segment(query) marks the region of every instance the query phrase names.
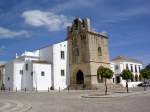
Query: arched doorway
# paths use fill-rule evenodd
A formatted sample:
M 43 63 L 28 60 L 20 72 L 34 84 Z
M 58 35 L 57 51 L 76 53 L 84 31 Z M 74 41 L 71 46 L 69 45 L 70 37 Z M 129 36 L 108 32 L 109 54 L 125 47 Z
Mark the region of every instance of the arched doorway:
M 76 83 L 79 84 L 84 84 L 84 76 L 82 71 L 80 70 L 79 70 L 76 75 Z

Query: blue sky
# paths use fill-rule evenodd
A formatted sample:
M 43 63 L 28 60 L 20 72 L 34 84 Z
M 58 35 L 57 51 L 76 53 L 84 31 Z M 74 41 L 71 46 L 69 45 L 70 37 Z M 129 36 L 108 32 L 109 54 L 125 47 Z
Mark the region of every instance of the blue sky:
M 0 0 L 0 60 L 10 60 L 14 58 L 16 53 L 20 54 L 26 50 L 32 50 L 66 39 L 66 26 L 70 24 L 70 23 L 75 17 L 79 17 L 83 18 L 87 17 L 91 19 L 92 28 L 99 32 L 103 32 L 104 31 L 108 33 L 109 37 L 109 43 L 110 57 L 112 58 L 119 55 L 129 56 L 138 59 L 142 61 L 146 64 L 150 63 L 150 6 L 150 0 L 90 0 Z

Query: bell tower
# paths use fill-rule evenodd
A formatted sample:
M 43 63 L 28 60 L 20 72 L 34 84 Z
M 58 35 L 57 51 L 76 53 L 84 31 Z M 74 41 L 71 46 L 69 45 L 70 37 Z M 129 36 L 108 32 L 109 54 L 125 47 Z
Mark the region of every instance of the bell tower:
M 82 85 L 82 84 L 86 86 L 86 87 L 90 87 L 93 85 L 94 85 L 98 84 L 97 77 L 97 70 L 101 65 L 105 66 L 109 66 L 109 61 L 108 42 L 108 37 L 102 33 L 98 33 L 91 30 L 90 24 L 90 20 L 88 18 L 84 19 L 76 18 L 73 22 L 71 26 L 68 27 L 68 38 L 67 36 L 68 42 L 69 60 L 70 79 L 70 84 L 73 85 L 79 84 Z

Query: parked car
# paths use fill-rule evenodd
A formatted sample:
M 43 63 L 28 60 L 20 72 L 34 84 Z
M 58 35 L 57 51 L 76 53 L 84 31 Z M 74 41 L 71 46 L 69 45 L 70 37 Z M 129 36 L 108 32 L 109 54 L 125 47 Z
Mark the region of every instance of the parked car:
M 143 87 L 150 87 L 150 83 L 148 82 L 143 82 L 139 84 L 136 86 Z

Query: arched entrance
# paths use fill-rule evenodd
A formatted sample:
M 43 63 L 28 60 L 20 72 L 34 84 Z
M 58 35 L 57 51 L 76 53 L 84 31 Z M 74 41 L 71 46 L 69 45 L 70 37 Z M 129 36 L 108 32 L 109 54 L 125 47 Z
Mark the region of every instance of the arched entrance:
M 76 75 L 76 83 L 79 84 L 84 84 L 84 76 L 82 71 L 80 70 L 79 70 Z

